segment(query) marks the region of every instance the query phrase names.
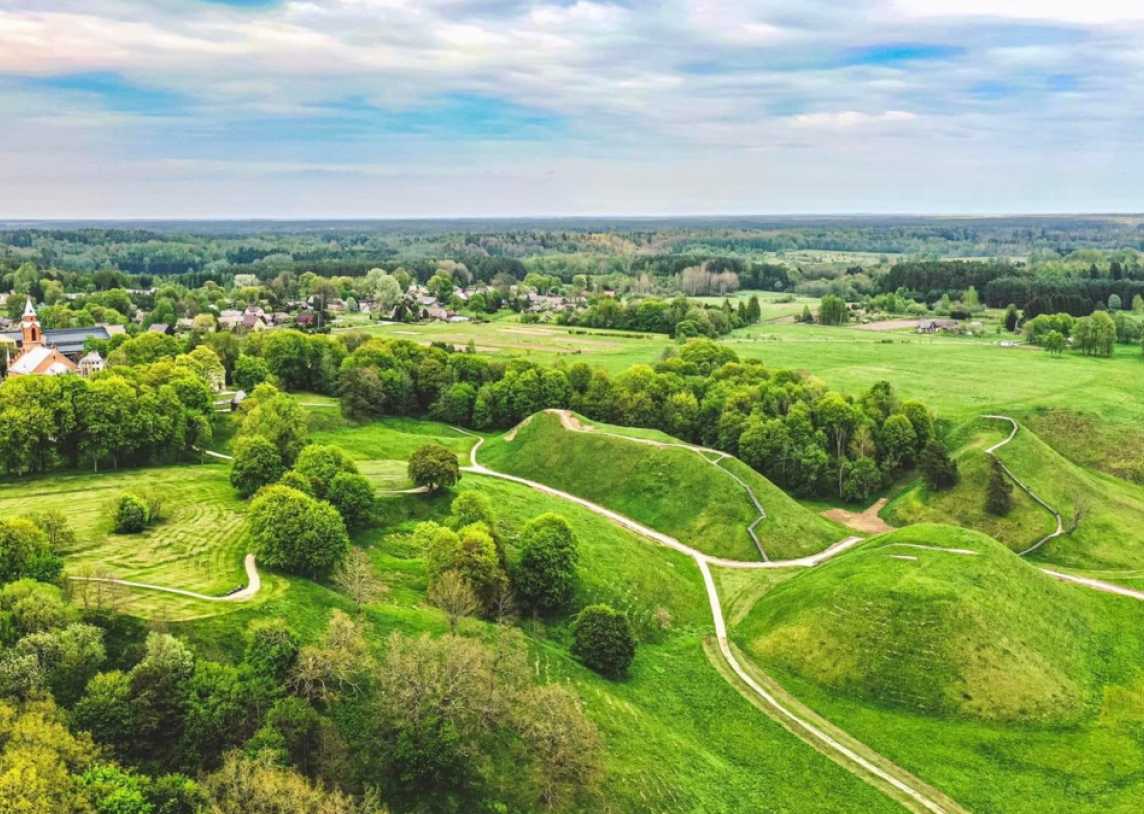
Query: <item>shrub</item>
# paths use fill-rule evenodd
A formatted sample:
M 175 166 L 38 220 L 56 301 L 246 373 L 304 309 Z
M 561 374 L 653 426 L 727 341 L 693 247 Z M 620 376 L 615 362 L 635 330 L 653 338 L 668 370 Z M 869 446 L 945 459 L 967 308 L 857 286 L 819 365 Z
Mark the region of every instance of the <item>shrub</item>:
M 626 616 L 607 605 L 598 604 L 586 607 L 578 615 L 571 626 L 574 642 L 570 651 L 588 667 L 608 677 L 619 678 L 626 674 L 635 655 L 636 643 Z
M 1012 485 L 1005 473 L 1000 461 L 994 457 L 987 490 L 986 509 L 989 513 L 999 517 L 1005 516 L 1010 512 L 1012 503 Z
M 551 612 L 566 604 L 572 597 L 578 560 L 577 541 L 568 521 L 563 516 L 548 513 L 528 521 L 521 534 L 522 557 L 515 576 L 515 588 L 526 603 L 540 611 Z
M 63 559 L 52 553 L 49 536 L 30 520 L 23 518 L 0 519 L 0 582 L 5 583 L 23 578 L 29 578 L 44 582 L 57 582 L 63 567 Z
M 341 515 L 347 526 L 352 528 L 369 523 L 373 516 L 374 504 L 374 489 L 369 480 L 361 475 L 348 472 L 341 472 L 329 483 L 328 496 L 329 502 Z
M 310 480 L 304 476 L 290 469 L 278 480 L 278 484 L 297 490 L 310 497 L 315 497 L 313 486 Z
M 941 442 L 935 438 L 931 438 L 927 443 L 923 451 L 921 461 L 921 467 L 927 483 L 931 489 L 938 490 L 948 489 L 955 485 L 958 479 L 958 475 L 956 463 L 952 461 Z
M 340 447 L 316 444 L 308 446 L 301 451 L 294 466 L 294 471 L 310 480 L 314 495 L 319 498 L 326 498 L 330 487 L 336 476 L 342 473 L 358 474 L 357 465 Z
M 148 506 L 144 499 L 133 493 L 125 493 L 114 503 L 114 529 L 116 533 L 123 534 L 137 533 L 143 530 L 149 521 L 150 517 Z

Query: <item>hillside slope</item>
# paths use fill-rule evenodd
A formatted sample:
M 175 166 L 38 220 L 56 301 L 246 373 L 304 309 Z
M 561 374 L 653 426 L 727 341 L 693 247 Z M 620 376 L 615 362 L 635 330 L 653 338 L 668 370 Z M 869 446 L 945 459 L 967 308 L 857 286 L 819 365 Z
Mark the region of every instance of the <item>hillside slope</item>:
M 1091 606 L 1071 588 L 1061 585 L 984 535 L 947 526 L 919 525 L 875 538 L 839 559 L 779 584 L 750 612 L 737 633 L 742 645 L 764 664 L 775 665 L 848 697 L 918 712 L 992 721 L 1069 722 L 1081 718 L 1095 688 L 1092 640 L 1096 626 Z
M 1087 469 L 1064 458 L 1023 425 L 1011 443 L 996 450 L 996 455 L 1025 483 L 1060 512 L 1068 532 L 1031 555 L 1035 560 L 1072 568 L 1109 573 L 1144 570 L 1144 526 L 1138 520 L 1144 516 L 1144 487 Z M 994 420 L 978 419 L 958 428 L 953 437 L 961 474 L 960 484 L 946 492 L 933 492 L 919 481 L 893 500 L 883 513 L 893 525 L 940 521 L 979 531 L 999 540 L 1015 551 L 1023 551 L 1056 527 L 1052 516 L 1019 489 L 1013 490 L 1013 509 L 1006 518 L 995 518 L 983 510 L 991 463 L 983 450 L 1009 435 L 1009 424 Z
M 612 436 L 566 430 L 556 414 L 540 413 L 514 431 L 489 441 L 480 450 L 480 463 L 499 471 L 535 480 L 604 505 L 712 555 L 743 560 L 760 559 L 746 529 L 759 515 L 744 489 L 728 474 L 728 470 L 750 485 L 767 512 L 767 518 L 755 529 L 768 556 L 773 559 L 793 558 L 820 551 L 844 535 L 836 526 L 800 506 L 763 477 L 735 459 L 725 459 L 719 468 L 695 451 L 673 447 L 659 447 Z

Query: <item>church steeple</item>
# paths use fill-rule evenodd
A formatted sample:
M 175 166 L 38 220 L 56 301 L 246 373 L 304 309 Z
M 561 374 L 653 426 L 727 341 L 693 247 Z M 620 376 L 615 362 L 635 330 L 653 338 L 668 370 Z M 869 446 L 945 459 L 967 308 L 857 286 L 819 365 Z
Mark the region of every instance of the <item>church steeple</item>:
M 31 347 L 39 346 L 42 342 L 42 331 L 34 306 L 29 296 L 22 318 L 23 346 L 23 351 Z

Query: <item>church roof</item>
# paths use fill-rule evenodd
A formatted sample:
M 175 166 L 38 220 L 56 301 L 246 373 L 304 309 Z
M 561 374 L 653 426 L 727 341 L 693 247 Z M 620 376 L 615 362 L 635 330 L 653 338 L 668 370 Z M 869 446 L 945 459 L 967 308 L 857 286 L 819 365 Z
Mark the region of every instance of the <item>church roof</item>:
M 26 302 L 26 305 L 23 314 L 24 318 L 30 316 L 34 318 L 36 316 L 36 312 L 31 298 L 29 297 Z
M 106 339 L 110 338 L 110 333 L 105 326 L 48 330 L 43 332 L 43 340 L 45 345 L 52 345 L 58 348 L 64 355 L 70 355 L 82 353 L 85 341 L 89 338 Z M 24 335 L 19 331 L 1 333 L 0 337 L 8 338 L 14 341 L 21 342 Z

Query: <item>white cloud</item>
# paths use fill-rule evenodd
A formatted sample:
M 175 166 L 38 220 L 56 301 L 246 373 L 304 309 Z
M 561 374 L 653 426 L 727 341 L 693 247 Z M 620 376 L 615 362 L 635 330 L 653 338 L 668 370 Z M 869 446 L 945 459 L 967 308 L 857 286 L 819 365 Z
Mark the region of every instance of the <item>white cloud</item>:
M 918 118 L 915 114 L 905 111 L 888 111 L 878 114 L 870 114 L 857 111 L 841 111 L 798 115 L 790 118 L 790 122 L 797 127 L 844 130 L 862 127 L 899 124 L 913 122 Z
M 1084 24 L 1107 24 L 1128 21 L 1144 22 L 1144 6 L 1135 0 L 893 0 L 896 9 L 911 15 L 922 17 L 936 16 L 947 17 L 993 17 Z
M 1039 156 L 1044 166 L 1060 167 L 1080 145 L 1112 165 L 1140 152 L 1144 135 L 1129 100 L 1144 84 L 1144 59 L 1137 33 L 1110 20 L 1144 21 L 1144 8 L 1108 0 L 851 0 L 668 0 L 653 4 L 597 0 L 311 0 L 243 8 L 186 0 L 0 0 L 0 73 L 12 77 L 108 72 L 153 90 L 173 91 L 189 101 L 154 117 L 122 112 L 93 93 L 43 91 L 36 104 L 0 85 L 0 116 L 5 117 L 0 184 L 40 167 L 65 189 L 61 167 L 146 166 L 153 195 L 171 194 L 179 206 L 280 205 L 284 188 L 307 202 L 306 182 L 331 193 L 339 183 L 361 192 L 353 171 L 377 184 L 402 177 L 402 194 L 428 214 L 443 173 L 462 179 L 472 207 L 598 205 L 601 209 L 638 211 L 639 195 L 653 207 L 717 211 L 749 210 L 749 186 L 725 197 L 694 178 L 718 161 L 719 173 L 769 184 L 765 199 L 809 211 L 803 190 L 789 187 L 798 171 L 818 179 L 828 167 L 838 182 L 817 185 L 827 210 L 845 189 L 864 190 L 907 159 L 945 179 L 946 189 L 968 203 L 976 200 L 974 165 L 1021 184 L 1013 157 Z M 363 109 L 366 103 L 388 109 L 391 118 L 430 109 L 449 96 L 482 97 L 562 118 L 568 135 L 508 146 L 388 131 Z M 966 57 L 854 65 L 852 55 L 900 42 L 966 48 Z M 500 188 L 514 161 L 534 164 L 526 178 L 563 196 L 554 204 L 521 188 Z M 577 167 L 560 186 L 543 167 Z M 243 131 L 241 127 L 287 117 L 291 125 Z M 346 132 L 333 123 L 323 141 L 323 121 L 349 120 Z M 217 185 L 221 196 L 205 193 L 195 178 Z M 759 161 L 789 169 L 760 175 Z M 1050 30 L 1023 24 L 1024 19 L 1057 23 Z M 259 190 L 238 189 L 244 179 L 257 178 Z M 89 175 L 78 171 L 70 180 L 78 189 Z M 112 189 L 103 178 L 89 192 Z M 1058 29 L 1083 26 L 1073 37 Z M 309 140 L 293 136 L 310 125 Z M 174 194 L 180 183 L 195 196 Z M 236 168 L 229 177 L 217 162 Z

